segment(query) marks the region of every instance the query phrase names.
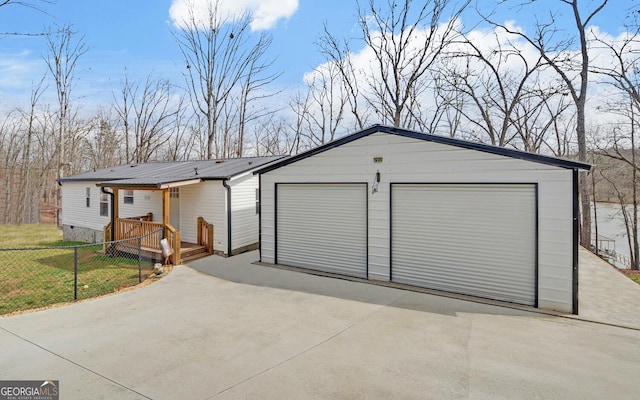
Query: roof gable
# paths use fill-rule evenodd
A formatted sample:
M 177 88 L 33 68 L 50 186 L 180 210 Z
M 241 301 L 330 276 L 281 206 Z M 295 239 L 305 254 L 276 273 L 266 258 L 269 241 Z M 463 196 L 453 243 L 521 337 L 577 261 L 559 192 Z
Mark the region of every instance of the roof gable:
M 523 151 L 446 137 L 422 133 L 414 131 L 399 128 L 380 125 L 374 125 L 363 130 L 333 141 L 299 154 L 268 165 L 255 171 L 254 174 L 262 174 L 290 164 L 370 135 L 376 133 L 384 133 L 406 137 L 489 153 L 563 168 L 578 170 L 576 169 L 591 170 L 590 164 L 531 153 Z

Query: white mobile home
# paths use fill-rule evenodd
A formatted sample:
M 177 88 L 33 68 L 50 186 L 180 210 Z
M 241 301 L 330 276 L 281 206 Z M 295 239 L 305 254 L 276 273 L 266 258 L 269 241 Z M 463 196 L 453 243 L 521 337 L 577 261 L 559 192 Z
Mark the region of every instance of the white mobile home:
M 167 233 L 179 232 L 177 237 L 185 244 L 199 244 L 208 229 L 214 230 L 210 250 L 223 255 L 232 255 L 258 247 L 258 217 L 257 200 L 258 178 L 252 174 L 256 169 L 283 157 L 255 157 L 234 159 L 174 162 L 156 162 L 122 165 L 67 177 L 58 180 L 62 187 L 62 219 L 64 239 L 97 242 L 106 239 L 121 239 L 125 231 L 145 232 L 151 229 L 169 227 Z
M 384 126 L 374 126 L 298 155 L 285 159 L 260 169 L 260 256 L 262 262 L 293 266 L 373 280 L 384 281 L 526 305 L 546 309 L 577 313 L 578 170 L 591 168 L 587 164 Z

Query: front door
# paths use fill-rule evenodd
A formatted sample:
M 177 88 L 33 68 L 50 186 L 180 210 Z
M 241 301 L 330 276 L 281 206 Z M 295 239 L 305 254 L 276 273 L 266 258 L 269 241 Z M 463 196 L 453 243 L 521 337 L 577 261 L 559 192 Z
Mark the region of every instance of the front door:
M 180 230 L 180 204 L 179 187 L 169 188 L 170 194 L 170 223 L 176 230 Z

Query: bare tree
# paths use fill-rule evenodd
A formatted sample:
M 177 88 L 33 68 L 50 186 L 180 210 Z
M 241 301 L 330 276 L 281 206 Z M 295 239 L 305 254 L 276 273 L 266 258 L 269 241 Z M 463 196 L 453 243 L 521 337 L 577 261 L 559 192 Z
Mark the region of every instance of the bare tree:
M 242 85 L 251 74 L 261 72 L 270 63 L 262 61 L 270 42 L 267 35 L 261 34 L 254 41 L 250 31 L 251 14 L 245 14 L 235 20 L 222 16 L 218 1 L 209 3 L 208 12 L 204 15 L 196 15 L 194 6 L 190 5 L 188 17 L 180 23 L 181 28 L 174 35 L 186 62 L 186 71 L 185 75 L 192 105 L 201 116 L 205 126 L 207 140 L 206 145 L 206 158 L 218 157 L 222 152 L 222 143 L 218 142 L 221 119 L 224 112 L 225 103 L 229 101 L 234 92 L 243 90 Z M 255 83 L 260 81 L 253 80 L 253 84 L 244 85 L 244 90 L 246 94 L 256 88 Z M 261 82 L 267 84 L 268 79 Z
M 162 157 L 164 160 L 179 161 L 187 160 L 198 157 L 195 151 L 198 135 L 194 132 L 196 128 L 194 127 L 192 122 L 195 117 L 188 109 L 188 107 L 180 107 L 174 117 L 173 130 L 170 139 L 165 146 L 163 146 L 164 151 Z
M 570 153 L 568 147 L 570 143 L 566 128 L 559 129 L 560 124 L 566 117 L 570 104 L 562 92 L 562 88 L 548 90 L 548 88 L 532 89 L 521 99 L 518 106 L 514 108 L 511 120 L 518 137 L 518 147 L 527 152 L 537 153 L 549 143 L 550 136 L 556 140 L 558 147 L 550 150 L 559 157 L 568 157 Z
M 432 90 L 435 107 L 429 126 L 421 126 L 420 129 L 434 134 L 440 134 L 453 138 L 459 135 L 464 117 L 462 111 L 465 109 L 467 100 L 459 90 L 453 90 L 449 84 L 449 78 L 447 69 L 443 66 L 438 66 L 432 73 Z
M 254 138 L 254 153 L 258 156 L 280 155 L 291 154 L 298 154 L 300 147 L 300 139 L 295 130 L 291 129 L 290 124 L 282 118 L 275 115 L 271 115 L 260 120 L 260 123 L 255 125 L 253 130 Z
M 38 177 L 32 167 L 38 162 L 43 160 L 32 160 L 32 153 L 34 145 L 34 136 L 35 132 L 38 128 L 38 121 L 39 117 L 38 112 L 39 102 L 43 92 L 46 88 L 44 85 L 44 77 L 33 87 L 30 100 L 29 109 L 22 112 L 22 118 L 25 124 L 24 141 L 24 145 L 22 153 L 20 179 L 21 184 L 19 193 L 21 197 L 18 201 L 19 206 L 17 212 L 19 219 L 18 223 L 30 223 L 39 222 L 35 216 L 34 203 L 39 202 L 39 193 L 43 183 Z
M 55 85 L 58 103 L 57 139 L 56 147 L 58 156 L 57 173 L 58 179 L 68 175 L 66 166 L 70 165 L 69 150 L 74 148 L 70 146 L 69 128 L 71 112 L 71 93 L 74 85 L 76 68 L 79 59 L 88 50 L 82 37 L 76 40 L 75 35 L 70 26 L 65 26 L 60 31 L 52 32 L 47 35 L 48 54 L 45 61 Z M 61 191 L 57 189 L 57 207 L 61 201 Z
M 355 65 L 348 43 L 339 41 L 325 30 L 324 37 L 321 42 L 321 48 L 330 61 L 336 64 L 342 75 L 347 93 L 351 93 L 350 100 L 352 110 L 362 128 L 364 120 L 362 116 L 368 113 L 358 104 L 360 96 L 371 111 L 375 112 L 380 122 L 407 128 L 414 128 L 418 125 L 420 98 L 429 87 L 428 72 L 447 46 L 458 34 L 456 27 L 458 17 L 470 2 L 465 0 L 456 5 L 453 1 L 443 1 L 429 0 L 416 4 L 411 0 L 401 2 L 386 0 L 380 6 L 376 0 L 369 0 L 366 6 L 357 1 L 358 24 L 362 33 L 362 40 L 373 56 L 369 66 L 363 67 Z
M 341 41 L 331 34 L 325 23 L 324 28 L 323 36 L 317 44 L 321 51 L 333 66 L 332 69 L 338 72 L 340 81 L 343 87 L 343 92 L 347 95 L 347 99 L 351 113 L 355 120 L 354 128 L 357 130 L 364 129 L 368 123 L 372 110 L 361 103 L 367 103 L 362 99 L 361 82 L 361 76 L 358 71 L 358 68 L 354 65 L 353 54 L 350 48 L 348 40 Z
M 624 130 L 614 128 L 604 145 L 600 146 L 596 153 L 616 161 L 624 167 L 613 171 L 607 171 L 600 169 L 601 176 L 607 181 L 614 191 L 625 223 L 631 263 L 630 268 L 636 270 L 640 269 L 640 240 L 638 228 L 638 210 L 640 203 L 638 187 L 640 183 L 640 166 L 638 162 L 636 146 L 636 131 L 640 125 L 636 115 L 639 110 L 635 106 L 627 111 L 629 120 L 628 129 Z
M 86 156 L 88 169 L 95 170 L 110 167 L 121 164 L 125 159 L 123 154 L 122 137 L 117 131 L 117 122 L 110 112 L 103 110 L 99 110 L 97 114 L 86 124 L 86 132 L 87 144 L 86 148 L 87 152 Z
M 543 133 L 548 129 L 548 122 L 544 122 L 540 116 L 551 108 L 544 106 L 562 99 L 563 87 L 542 87 L 540 75 L 546 66 L 546 62 L 542 56 L 530 58 L 518 43 L 513 43 L 500 37 L 497 32 L 493 32 L 493 41 L 489 42 L 490 36 L 485 36 L 482 40 L 461 36 L 462 40 L 454 45 L 447 55 L 450 60 L 441 74 L 448 90 L 460 93 L 465 99 L 464 104 L 468 106 L 458 110 L 472 128 L 473 140 L 484 142 L 488 140 L 491 144 L 503 147 L 509 145 L 516 147 L 523 146 L 526 151 L 537 151 L 542 142 Z
M 334 140 L 339 134 L 348 104 L 348 98 L 345 87 L 341 84 L 341 77 L 338 67 L 331 62 L 319 67 L 310 75 L 304 95 L 299 92 L 290 104 L 290 108 L 296 115 L 296 122 L 294 129 L 298 137 L 306 139 L 302 146 L 306 148 L 316 146 Z
M 48 14 L 44 7 L 46 5 L 55 3 L 55 0 L 0 0 L 0 7 L 11 6 L 17 6 L 31 9 L 41 13 Z M 49 31 L 42 32 L 0 32 L 0 36 L 45 36 L 51 33 Z
M 265 60 L 266 53 L 272 42 L 271 38 L 264 36 L 263 40 L 259 40 L 254 47 L 250 56 L 247 68 L 241 81 L 241 85 L 238 106 L 239 110 L 238 114 L 239 120 L 238 119 L 237 147 L 235 156 L 240 157 L 244 156 L 244 149 L 245 133 L 249 124 L 263 117 L 271 111 L 264 106 L 258 104 L 266 99 L 277 95 L 277 92 L 272 92 L 266 89 L 271 84 L 282 74 L 270 72 L 273 62 Z
M 394 126 L 411 128 L 415 122 L 409 110 L 409 102 L 424 92 L 428 86 L 424 77 L 446 47 L 458 34 L 456 27 L 457 19 L 469 2 L 464 2 L 446 17 L 447 21 L 443 22 L 446 12 L 454 3 L 447 1 L 426 1 L 416 10 L 412 9 L 413 0 L 406 0 L 400 4 L 392 0 L 387 0 L 384 7 L 378 6 L 374 0 L 369 0 L 368 5 L 363 8 L 358 1 L 358 18 L 364 41 L 374 55 L 374 61 L 370 71 L 366 75 L 368 79 L 368 88 L 371 94 L 367 98 L 368 103 L 380 112 L 383 122 L 390 123 Z
M 115 110 L 119 117 L 125 140 L 127 162 L 146 162 L 156 155 L 156 151 L 163 145 L 169 141 L 174 125 L 176 115 L 181 112 L 183 105 L 181 98 L 174 96 L 173 87 L 169 81 L 161 79 L 155 79 L 149 74 L 142 85 L 134 83 L 126 77 L 120 90 L 120 99 L 116 99 Z
M 514 29 L 506 25 L 497 23 L 487 20 L 511 34 L 524 39 L 538 51 L 541 56 L 556 73 L 565 84 L 576 108 L 576 133 L 578 144 L 578 160 L 587 162 L 586 129 L 585 117 L 590 64 L 588 40 L 587 35 L 588 28 L 595 17 L 607 4 L 609 0 L 598 0 L 590 10 L 586 12 L 587 18 L 582 18 L 585 13 L 580 7 L 578 0 L 556 0 L 561 4 L 569 8 L 572 14 L 575 25 L 575 35 L 561 39 L 557 38 L 560 30 L 555 13 L 551 12 L 548 21 L 537 20 L 535 33 L 529 35 L 522 31 Z M 580 173 L 579 178 L 581 205 L 581 218 L 580 243 L 589 249 L 591 240 L 591 215 L 590 197 L 588 191 L 588 181 L 586 173 Z M 578 54 L 574 56 L 573 47 L 577 40 Z M 531 5 L 535 1 L 525 1 L 520 4 Z
M 0 175 L 3 179 L 0 188 L 0 194 L 2 195 L 0 211 L 0 223 L 13 224 L 18 223 L 17 218 L 16 207 L 19 202 L 15 201 L 15 198 L 18 194 L 19 171 L 20 173 L 19 162 L 23 143 L 23 139 L 19 127 L 20 123 L 18 118 L 14 117 L 11 112 L 5 119 L 0 127 Z
M 638 162 L 636 146 L 637 138 L 637 131 L 640 127 L 640 56 L 638 52 L 640 45 L 640 24 L 634 16 L 634 24 L 625 26 L 627 34 L 619 41 L 609 42 L 600 38 L 596 40 L 609 54 L 612 62 L 605 66 L 596 67 L 595 72 L 609 79 L 604 83 L 614 89 L 619 96 L 608 104 L 608 109 L 620 115 L 618 126 L 614 126 L 604 144 L 599 146 L 597 153 L 623 164 L 629 172 L 626 180 L 618 176 L 606 178 L 604 171 L 602 175 L 613 187 L 618 198 L 625 223 L 630 253 L 631 268 L 636 270 L 640 269 L 640 241 L 638 229 L 638 208 L 640 203 L 638 186 L 640 177 L 640 166 Z

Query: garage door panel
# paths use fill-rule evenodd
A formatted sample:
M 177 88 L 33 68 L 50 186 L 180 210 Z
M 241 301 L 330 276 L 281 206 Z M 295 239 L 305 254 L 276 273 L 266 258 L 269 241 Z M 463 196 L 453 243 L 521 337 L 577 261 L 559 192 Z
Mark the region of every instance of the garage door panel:
M 322 271 L 366 278 L 367 274 L 367 188 L 366 184 L 277 184 L 277 263 Z
M 393 184 L 392 192 L 392 280 L 400 283 L 530 305 L 536 305 L 536 185 L 526 184 Z

